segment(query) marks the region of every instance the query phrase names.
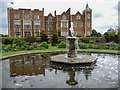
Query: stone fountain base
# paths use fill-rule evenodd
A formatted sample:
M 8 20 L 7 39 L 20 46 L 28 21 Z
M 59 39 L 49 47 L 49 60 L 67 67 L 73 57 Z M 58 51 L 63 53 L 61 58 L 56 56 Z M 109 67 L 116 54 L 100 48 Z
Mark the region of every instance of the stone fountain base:
M 95 62 L 98 58 L 97 58 L 93 56 L 87 55 L 80 57 L 72 58 L 68 58 L 66 54 L 62 55 L 59 55 L 51 56 L 51 62 L 59 63 L 68 64 L 73 64 L 71 65 L 76 64 L 90 64 Z M 77 56 L 79 56 L 78 54 Z

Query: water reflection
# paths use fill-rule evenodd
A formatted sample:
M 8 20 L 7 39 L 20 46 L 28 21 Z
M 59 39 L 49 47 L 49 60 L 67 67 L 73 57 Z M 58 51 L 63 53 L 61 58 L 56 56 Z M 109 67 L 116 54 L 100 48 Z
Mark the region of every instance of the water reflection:
M 41 57 L 38 53 L 38 55 L 34 55 L 30 56 L 29 55 L 17 57 L 11 58 L 9 59 L 10 71 L 10 75 L 11 77 L 20 76 L 26 75 L 30 76 L 35 75 L 41 75 L 45 76 L 45 69 L 48 68 L 49 68 L 50 72 L 53 70 L 55 71 L 55 74 L 57 74 L 57 70 L 61 70 L 63 72 L 67 72 L 69 76 L 69 80 L 66 81 L 67 84 L 73 86 L 77 84 L 78 84 L 78 82 L 75 77 L 77 73 L 75 72 L 79 71 L 83 73 L 86 79 L 87 80 L 88 80 L 88 76 L 92 75 L 91 74 L 91 71 L 94 69 L 95 63 L 94 64 L 82 65 L 78 65 L 80 66 L 76 65 L 71 67 L 70 65 L 64 65 L 51 63 L 49 62 L 50 58 L 50 57 L 45 58 Z
M 91 74 L 92 70 L 93 71 L 95 65 L 96 67 L 96 62 L 95 62 L 91 64 L 87 64 L 83 65 L 85 64 L 79 65 L 71 65 L 73 66 L 69 65 L 66 65 L 54 63 L 50 63 L 50 67 L 53 69 L 55 69 L 56 74 L 57 72 L 57 70 L 62 70 L 63 72 L 67 72 L 69 76 L 69 80 L 66 81 L 66 85 L 67 84 L 71 86 L 77 85 L 78 83 L 77 79 L 74 77 L 77 76 L 78 72 L 77 74 L 78 71 L 80 73 L 81 71 L 84 75 L 86 80 L 88 80 L 88 78 Z
M 41 74 L 45 76 L 45 69 L 47 65 L 46 62 L 46 60 L 39 55 L 36 55 L 32 56 L 23 56 L 15 58 L 11 58 L 9 64 L 10 62 L 10 76 L 12 77 L 20 75 L 22 76 L 23 75 L 29 75 L 29 76 Z

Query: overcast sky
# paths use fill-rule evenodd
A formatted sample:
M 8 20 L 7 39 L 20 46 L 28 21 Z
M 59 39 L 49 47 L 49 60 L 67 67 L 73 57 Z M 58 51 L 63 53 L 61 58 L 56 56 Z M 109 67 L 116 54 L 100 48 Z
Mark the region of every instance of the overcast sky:
M 118 1 L 120 0 L 2 0 L 1 4 L 0 2 L 0 7 L 0 12 L 2 12 L 2 16 L 0 16 L 0 23 L 2 23 L 2 27 L 0 25 L 0 33 L 7 34 L 8 34 L 7 13 L 7 9 L 8 7 L 12 7 L 16 9 L 21 8 L 38 9 L 42 10 L 43 7 L 45 11 L 45 15 L 48 15 L 50 13 L 54 14 L 54 10 L 56 10 L 57 14 L 57 15 L 62 13 L 62 12 L 67 10 L 70 6 L 71 10 L 71 14 L 75 14 L 78 11 L 80 11 L 82 15 L 82 12 L 85 8 L 87 2 L 92 10 L 92 15 L 93 13 L 92 20 L 92 29 L 96 29 L 97 31 L 102 33 L 102 34 L 108 30 L 111 26 L 114 29 L 116 29 L 118 25 Z M 12 2 L 14 3 L 12 6 L 10 2 Z M 1 21 L 2 19 L 2 22 Z

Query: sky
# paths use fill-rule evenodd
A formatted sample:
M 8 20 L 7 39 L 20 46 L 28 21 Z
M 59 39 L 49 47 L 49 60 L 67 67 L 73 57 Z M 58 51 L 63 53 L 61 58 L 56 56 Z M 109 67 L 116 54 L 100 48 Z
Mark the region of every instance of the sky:
M 103 35 L 111 26 L 114 30 L 115 29 L 118 27 L 118 24 L 120 21 L 118 22 L 118 5 L 119 0 L 4 0 L 0 1 L 0 13 L 3 13 L 0 16 L 0 23 L 3 23 L 1 24 L 0 25 L 0 33 L 4 34 L 8 34 L 8 27 L 7 12 L 7 8 L 10 7 L 14 8 L 15 9 L 21 8 L 38 9 L 42 10 L 42 8 L 44 8 L 44 12 L 45 16 L 49 14 L 50 13 L 54 14 L 55 9 L 57 14 L 58 15 L 63 13 L 61 12 L 68 10 L 66 9 L 71 8 L 71 14 L 75 14 L 78 10 L 82 15 L 82 13 L 85 8 L 87 3 L 89 4 L 89 6 L 92 10 L 92 29 L 94 29 L 98 32 L 102 33 Z M 11 3 L 12 2 L 15 4 L 11 5 Z M 119 5 L 120 7 L 120 4 Z M 120 18 L 120 15 L 119 16 Z

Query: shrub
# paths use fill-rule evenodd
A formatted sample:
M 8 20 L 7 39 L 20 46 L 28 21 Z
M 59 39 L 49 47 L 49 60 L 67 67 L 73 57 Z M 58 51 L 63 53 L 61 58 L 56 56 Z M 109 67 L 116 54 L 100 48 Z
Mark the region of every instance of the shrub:
M 66 48 L 66 45 L 63 41 L 58 44 L 58 48 Z
M 13 40 L 14 39 L 8 38 L 3 38 L 2 41 L 2 43 L 8 45 L 8 44 L 12 44 Z
M 4 51 L 10 51 L 11 49 L 11 45 L 6 45 L 4 49 Z
M 92 44 L 96 41 L 93 40 L 90 40 L 89 43 Z
M 58 38 L 57 34 L 53 34 L 52 39 L 52 46 L 55 46 L 58 42 Z
M 41 39 L 41 42 L 48 42 L 48 37 L 45 33 L 41 33 L 40 35 Z
M 94 45 L 93 44 L 89 44 L 88 43 L 87 48 L 94 48 Z
M 28 45 L 26 44 L 22 46 L 21 49 L 23 50 L 27 50 L 28 49 Z
M 85 44 L 78 44 L 79 48 L 82 49 L 87 49 L 87 45 Z
M 35 37 L 30 36 L 26 37 L 25 41 L 31 43 L 36 42 L 36 37 Z
M 16 44 L 16 46 L 21 46 L 26 44 L 26 42 L 24 40 L 16 39 L 14 40 L 13 40 L 12 44 Z
M 47 42 L 43 42 L 40 46 L 40 48 L 43 47 L 47 49 L 49 48 L 48 43 Z
M 87 38 L 83 38 L 82 41 L 84 43 L 89 43 L 89 40 L 91 39 Z
M 16 46 L 17 51 L 18 50 L 21 50 L 20 46 Z

